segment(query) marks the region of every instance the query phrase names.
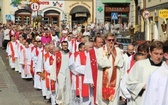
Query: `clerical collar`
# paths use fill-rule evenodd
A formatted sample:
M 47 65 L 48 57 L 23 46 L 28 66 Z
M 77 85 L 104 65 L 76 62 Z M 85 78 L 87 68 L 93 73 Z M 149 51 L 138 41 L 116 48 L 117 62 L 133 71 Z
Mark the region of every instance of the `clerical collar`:
M 155 64 L 149 57 L 150 64 L 153 66 L 161 66 L 162 64 L 162 60 L 159 64 Z
M 129 54 L 128 52 L 126 53 L 128 57 L 129 57 L 135 53 Z

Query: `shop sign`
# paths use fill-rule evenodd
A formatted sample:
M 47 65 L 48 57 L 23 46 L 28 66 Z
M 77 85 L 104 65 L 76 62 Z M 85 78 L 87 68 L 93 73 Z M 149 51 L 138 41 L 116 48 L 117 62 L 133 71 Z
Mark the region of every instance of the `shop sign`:
M 49 5 L 49 1 L 39 1 L 39 4 L 42 5 Z
M 164 10 L 160 10 L 159 13 L 159 17 L 164 19 L 168 18 L 168 9 L 162 9 Z
M 75 17 L 87 17 L 87 14 L 85 13 L 77 13 L 76 12 Z

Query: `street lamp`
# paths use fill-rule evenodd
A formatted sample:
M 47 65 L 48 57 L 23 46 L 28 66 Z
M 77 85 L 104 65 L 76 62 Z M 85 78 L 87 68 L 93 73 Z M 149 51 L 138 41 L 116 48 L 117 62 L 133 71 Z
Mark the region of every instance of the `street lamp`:
M 131 43 L 133 41 L 133 37 L 135 28 L 134 28 L 132 24 L 129 29 L 130 33 L 130 35 Z

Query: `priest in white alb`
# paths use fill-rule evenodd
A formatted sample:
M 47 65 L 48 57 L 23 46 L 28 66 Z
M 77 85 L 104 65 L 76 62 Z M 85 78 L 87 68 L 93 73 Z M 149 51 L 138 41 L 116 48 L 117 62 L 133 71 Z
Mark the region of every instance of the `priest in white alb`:
M 160 67 L 150 75 L 147 83 L 146 92 L 144 98 L 144 100 L 142 105 L 168 105 L 168 40 L 164 42 L 163 53 L 164 51 L 164 57 L 165 63 L 164 61 L 162 65 L 160 66 L 162 67 Z
M 149 52 L 150 56 L 148 59 L 138 61 L 134 64 L 129 73 L 126 80 L 126 85 L 128 90 L 129 90 L 131 97 L 129 101 L 128 100 L 127 105 L 142 105 L 144 97 L 145 91 L 146 93 L 146 84 L 150 74 L 160 67 L 162 63 L 163 53 L 163 43 L 160 41 L 155 41 L 151 43 L 150 50 Z
M 121 68 L 123 65 L 123 61 L 122 54 L 121 50 L 117 47 L 114 46 L 115 40 L 116 40 L 114 35 L 110 33 L 107 33 L 105 39 L 106 44 L 102 47 L 98 49 L 96 55 L 97 53 L 97 62 L 99 66 L 98 68 L 99 72 L 98 70 L 97 91 L 97 104 L 100 105 L 118 105 L 119 103 L 119 95 L 120 89 L 119 85 L 121 77 L 122 71 L 121 72 Z

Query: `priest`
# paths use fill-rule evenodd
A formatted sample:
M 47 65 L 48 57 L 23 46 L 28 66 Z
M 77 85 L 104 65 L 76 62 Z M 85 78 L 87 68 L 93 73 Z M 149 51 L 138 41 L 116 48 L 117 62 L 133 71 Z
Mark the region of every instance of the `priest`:
M 52 79 L 51 85 L 51 89 L 52 93 L 55 93 L 56 95 L 56 102 L 57 104 L 68 105 L 70 104 L 70 93 L 71 95 L 70 90 L 70 71 L 68 67 L 69 60 L 69 56 L 68 43 L 67 41 L 63 41 L 61 44 L 61 46 L 62 50 L 55 53 L 55 55 L 51 71 L 50 76 L 51 81 Z
M 127 104 L 130 105 L 142 105 L 142 100 L 143 102 L 144 95 L 146 91 L 146 85 L 149 75 L 154 71 L 160 67 L 162 63 L 163 53 L 163 43 L 160 41 L 155 41 L 151 43 L 149 54 L 150 54 L 150 58 L 143 60 L 137 61 L 131 69 L 126 79 L 126 85 L 128 90 L 129 90 L 131 97 Z
M 99 73 L 98 71 L 97 90 L 97 96 L 98 96 L 97 100 L 97 104 L 100 105 L 118 105 L 119 99 L 119 95 L 120 89 L 119 84 L 121 77 L 121 68 L 123 65 L 123 61 L 122 54 L 121 50 L 117 47 L 114 46 L 116 39 L 114 35 L 110 33 L 107 33 L 105 37 L 105 40 L 106 44 L 102 47 L 97 50 L 97 61 L 99 68 L 98 67 Z
M 167 97 L 168 91 L 168 40 L 164 42 L 163 53 L 164 51 L 164 57 L 165 63 L 164 61 L 161 67 L 160 67 L 150 75 L 147 83 L 146 91 L 143 103 L 143 105 L 168 105 L 168 95 Z

